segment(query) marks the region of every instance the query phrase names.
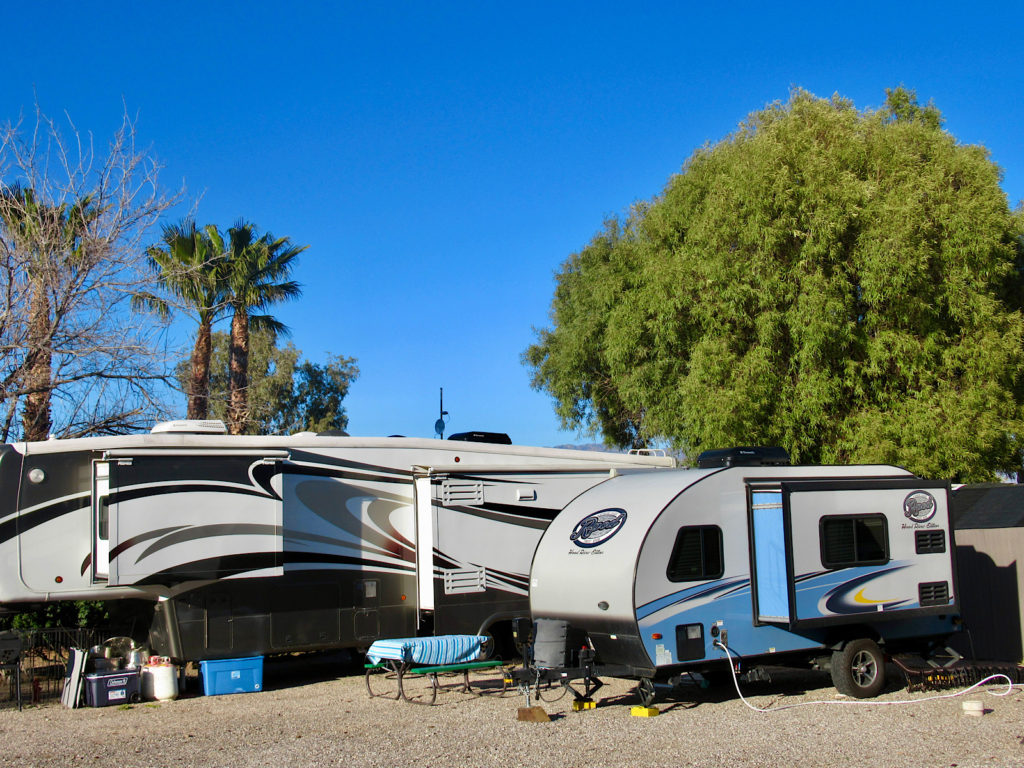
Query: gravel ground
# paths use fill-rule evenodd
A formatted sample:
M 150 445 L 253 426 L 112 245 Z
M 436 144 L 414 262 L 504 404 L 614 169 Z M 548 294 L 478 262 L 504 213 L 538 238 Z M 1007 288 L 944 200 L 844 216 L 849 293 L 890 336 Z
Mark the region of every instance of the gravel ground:
M 1008 697 L 994 697 L 977 690 L 960 697 L 885 706 L 827 705 L 780 709 L 797 702 L 844 701 L 821 673 L 774 671 L 772 682 L 741 685 L 751 703 L 778 711 L 763 714 L 746 708 L 731 689 L 682 688 L 656 705 L 662 714 L 648 718 L 630 716 L 636 702 L 628 681 L 611 680 L 598 694 L 598 708 L 574 713 L 568 696 L 556 702 L 538 702 L 552 718 L 548 723 L 520 722 L 516 712 L 526 701 L 512 690 L 502 695 L 495 689 L 479 697 L 452 690 L 443 691 L 432 708 L 367 696 L 361 673 L 350 668 L 337 678 L 320 670 L 267 670 L 267 689 L 260 693 L 212 697 L 192 695 L 176 701 L 94 709 L 65 710 L 57 704 L 19 711 L 0 710 L 0 766 L 308 766 L 415 766 L 419 768 L 446 766 L 843 766 L 1024 766 L 1024 694 L 1019 687 Z M 920 700 L 936 693 L 912 693 L 893 687 L 873 702 Z M 963 699 L 982 700 L 988 711 L 980 718 L 962 714 Z M 480 676 L 482 686 L 500 682 Z

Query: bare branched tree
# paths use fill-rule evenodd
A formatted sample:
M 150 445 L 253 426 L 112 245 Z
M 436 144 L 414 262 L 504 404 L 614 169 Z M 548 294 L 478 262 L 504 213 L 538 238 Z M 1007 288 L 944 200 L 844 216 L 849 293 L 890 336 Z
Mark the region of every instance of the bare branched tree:
M 131 299 L 152 282 L 144 241 L 147 233 L 181 196 L 164 192 L 156 182 L 160 168 L 148 151 L 137 148 L 135 124 L 127 113 L 103 153 L 94 149 L 92 136 L 79 131 L 69 118 L 65 132 L 36 106 L 34 119 L 0 126 L 0 401 L 0 441 L 45 439 L 50 434 L 65 436 L 127 432 L 141 427 L 164 413 L 160 396 L 166 377 L 166 350 L 161 347 L 163 328 L 151 317 L 133 313 Z

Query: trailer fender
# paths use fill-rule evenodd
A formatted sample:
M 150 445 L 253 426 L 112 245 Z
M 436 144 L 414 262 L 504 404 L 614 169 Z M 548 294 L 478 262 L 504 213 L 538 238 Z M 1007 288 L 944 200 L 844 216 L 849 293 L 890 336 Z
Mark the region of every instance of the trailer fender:
M 885 641 L 874 627 L 858 624 L 838 627 L 831 629 L 824 644 L 825 648 L 834 651 L 840 651 L 851 642 L 861 639 L 870 639 L 876 643 L 884 649 Z

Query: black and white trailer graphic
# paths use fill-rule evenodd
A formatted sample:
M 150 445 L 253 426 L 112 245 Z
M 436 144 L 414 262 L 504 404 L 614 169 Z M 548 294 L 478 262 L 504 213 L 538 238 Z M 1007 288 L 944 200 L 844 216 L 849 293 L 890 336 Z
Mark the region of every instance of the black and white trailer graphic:
M 165 432 L 143 435 L 0 445 L 0 606 L 7 608 L 56 600 L 146 598 L 156 603 L 150 638 L 157 652 L 179 659 L 200 660 L 289 651 L 366 646 L 379 637 L 411 636 L 419 631 L 481 632 L 527 612 L 527 577 L 534 546 L 552 517 L 575 496 L 617 474 L 673 464 L 669 458 L 427 439 L 335 437 L 306 433 L 285 437 L 243 437 Z

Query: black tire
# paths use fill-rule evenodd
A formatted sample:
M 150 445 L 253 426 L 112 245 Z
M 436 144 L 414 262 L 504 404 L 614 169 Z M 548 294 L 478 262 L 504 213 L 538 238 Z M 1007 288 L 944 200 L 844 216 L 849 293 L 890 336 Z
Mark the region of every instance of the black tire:
M 642 706 L 647 707 L 651 707 L 655 701 L 656 695 L 656 689 L 653 681 L 649 678 L 641 678 L 638 683 L 635 690 Z
M 885 685 L 885 657 L 878 645 L 872 639 L 862 638 L 847 643 L 841 650 L 833 652 L 831 663 L 831 674 L 834 685 L 839 692 L 855 698 L 869 698 L 878 695 Z
M 496 659 L 509 660 L 518 656 L 512 635 L 511 622 L 507 621 L 500 621 L 489 626 L 482 634 L 489 638 L 484 648 L 484 660 L 492 660 Z
M 498 654 L 498 643 L 494 633 L 493 628 L 488 628 L 480 634 L 486 638 L 481 647 L 480 659 L 489 661 L 500 657 Z

